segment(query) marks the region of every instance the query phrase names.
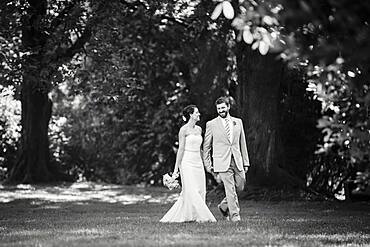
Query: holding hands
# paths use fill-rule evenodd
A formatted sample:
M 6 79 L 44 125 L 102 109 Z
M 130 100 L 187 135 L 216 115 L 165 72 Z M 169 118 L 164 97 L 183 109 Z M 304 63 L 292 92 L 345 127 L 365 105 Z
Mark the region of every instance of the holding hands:
M 218 184 L 219 184 L 223 181 L 221 181 L 221 178 L 219 174 L 219 173 L 214 172 L 213 168 L 212 167 L 210 171 L 209 169 L 209 173 L 212 174 L 213 177 Z
M 219 173 L 213 173 L 214 178 L 217 183 L 220 184 L 222 181 L 220 176 Z

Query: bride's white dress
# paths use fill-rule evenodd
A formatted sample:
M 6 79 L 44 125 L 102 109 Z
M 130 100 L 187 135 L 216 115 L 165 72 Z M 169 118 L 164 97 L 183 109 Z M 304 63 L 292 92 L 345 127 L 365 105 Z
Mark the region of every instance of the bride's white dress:
M 216 219 L 208 208 L 205 201 L 206 193 L 205 173 L 204 170 L 200 152 L 200 148 L 202 141 L 202 136 L 191 134 L 185 137 L 185 149 L 180 168 L 180 172 L 182 188 L 181 194 L 176 202 L 160 221 L 163 222 L 186 222 L 190 221 L 203 222 L 215 222 Z

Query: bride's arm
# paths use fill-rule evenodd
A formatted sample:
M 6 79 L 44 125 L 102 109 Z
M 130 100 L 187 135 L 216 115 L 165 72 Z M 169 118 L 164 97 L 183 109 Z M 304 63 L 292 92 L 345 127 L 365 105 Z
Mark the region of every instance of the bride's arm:
M 200 147 L 200 154 L 203 166 L 204 165 L 205 167 L 205 163 L 203 155 L 204 155 L 203 152 L 203 143 Z M 201 127 L 199 126 L 198 125 L 200 132 L 201 136 L 203 132 Z
M 211 129 L 210 124 L 210 122 L 207 122 L 206 126 L 206 130 L 203 142 L 203 153 L 202 153 L 204 165 L 208 173 L 213 173 L 212 163 L 211 160 L 211 156 L 212 140 L 213 138 Z
M 174 174 L 178 173 L 181 162 L 183 157 L 185 146 L 185 137 L 186 131 L 184 127 L 182 127 L 179 132 L 179 147 L 177 152 L 175 165 L 173 173 Z

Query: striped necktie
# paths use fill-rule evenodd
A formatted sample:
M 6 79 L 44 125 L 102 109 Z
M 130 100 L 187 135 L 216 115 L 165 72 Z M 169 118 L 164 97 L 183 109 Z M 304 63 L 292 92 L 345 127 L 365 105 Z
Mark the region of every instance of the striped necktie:
M 225 128 L 229 141 L 231 138 L 231 133 L 229 123 L 229 119 L 227 118 L 225 118 L 226 123 Z

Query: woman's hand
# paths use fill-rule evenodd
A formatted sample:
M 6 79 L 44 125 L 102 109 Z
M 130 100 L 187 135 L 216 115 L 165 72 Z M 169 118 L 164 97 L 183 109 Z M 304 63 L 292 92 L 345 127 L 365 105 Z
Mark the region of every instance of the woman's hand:
M 175 178 L 179 177 L 179 172 L 178 171 L 174 171 L 172 174 L 172 178 L 177 179 Z

